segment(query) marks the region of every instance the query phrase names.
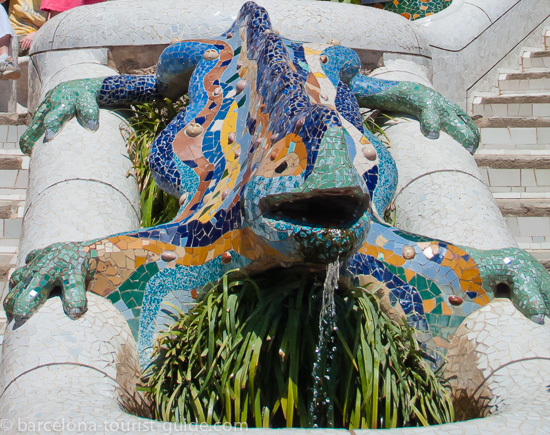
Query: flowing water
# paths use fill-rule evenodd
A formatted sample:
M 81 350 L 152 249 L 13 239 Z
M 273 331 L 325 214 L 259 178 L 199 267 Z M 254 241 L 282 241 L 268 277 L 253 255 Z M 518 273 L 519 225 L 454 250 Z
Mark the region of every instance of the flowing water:
M 322 306 L 319 318 L 319 333 L 318 344 L 316 348 L 316 359 L 313 368 L 313 399 L 310 406 L 310 417 L 313 427 L 334 427 L 334 410 L 330 395 L 330 386 L 331 366 L 332 358 L 336 350 L 335 342 L 337 326 L 336 325 L 336 314 L 334 298 L 334 294 L 338 287 L 339 273 L 339 258 L 334 263 L 330 263 L 327 268 L 327 272 L 324 284 Z

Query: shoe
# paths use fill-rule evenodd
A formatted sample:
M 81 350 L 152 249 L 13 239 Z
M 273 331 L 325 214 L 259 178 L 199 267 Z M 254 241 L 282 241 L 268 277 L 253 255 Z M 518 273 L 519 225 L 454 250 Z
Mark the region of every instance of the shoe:
M 0 63 L 0 80 L 16 80 L 20 78 L 21 74 L 20 68 L 14 63 L 11 57 L 9 57 Z

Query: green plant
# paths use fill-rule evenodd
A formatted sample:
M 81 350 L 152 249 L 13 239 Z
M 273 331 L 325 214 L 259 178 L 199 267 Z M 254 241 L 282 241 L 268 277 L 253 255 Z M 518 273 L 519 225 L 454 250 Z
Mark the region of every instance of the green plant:
M 455 417 L 455 421 L 466 421 L 471 419 L 482 418 L 486 417 L 489 413 L 491 409 L 489 405 L 491 401 L 491 397 L 487 396 L 476 396 L 476 394 L 468 394 L 468 392 L 464 390 L 457 390 L 452 397 L 453 406 L 456 411 Z
M 397 215 L 396 210 L 395 203 L 392 201 L 384 211 L 383 216 L 384 221 L 392 226 L 396 227 L 396 219 Z
M 179 209 L 179 204 L 178 200 L 160 189 L 153 179 L 148 163 L 149 150 L 155 138 L 187 104 L 187 99 L 183 98 L 176 101 L 167 99 L 157 100 L 151 103 L 136 104 L 131 106 L 132 113 L 128 120 L 131 130 L 127 143 L 129 151 L 134 167 L 140 193 L 141 213 L 141 227 L 149 227 L 170 221 L 176 216 Z
M 156 340 L 154 351 L 154 361 L 144 375 L 144 388 L 151 400 L 155 417 L 163 421 L 246 424 L 258 427 L 312 427 L 313 418 L 308 408 L 313 399 L 313 383 L 312 369 L 315 362 L 319 333 L 319 316 L 322 298 L 322 286 L 316 277 L 304 269 L 295 268 L 288 270 L 275 270 L 254 279 L 235 271 L 225 275 L 220 281 L 203 290 L 201 300 Z M 448 395 L 422 358 L 412 329 L 405 323 L 395 323 L 382 313 L 375 295 L 363 288 L 336 291 L 336 326 L 329 363 L 331 382 L 322 386 L 332 405 L 332 412 L 320 416 L 319 426 L 355 428 L 396 427 L 447 423 L 453 421 L 453 409 Z
M 364 127 L 369 131 L 376 136 L 390 149 L 391 145 L 389 138 L 386 133 L 384 128 L 384 124 L 389 121 L 392 121 L 396 119 L 395 117 L 382 113 L 378 110 L 363 110 L 361 113 L 362 118 Z

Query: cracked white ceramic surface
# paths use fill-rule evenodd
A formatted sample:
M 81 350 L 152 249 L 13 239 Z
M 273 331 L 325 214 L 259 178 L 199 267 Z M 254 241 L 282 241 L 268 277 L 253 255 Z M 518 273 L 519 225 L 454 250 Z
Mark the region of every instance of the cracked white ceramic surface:
M 139 217 L 134 206 L 128 202 L 127 197 L 110 186 L 93 181 L 74 180 L 58 184 L 50 188 L 25 211 L 23 233 L 19 249 L 18 266 L 24 265 L 25 256 L 32 250 L 46 247 L 52 243 L 66 241 L 83 241 L 130 230 L 139 227 Z
M 132 402 L 135 394 L 133 375 L 138 368 L 136 348 L 130 331 L 122 316 L 109 301 L 91 293 L 89 297 L 89 312 L 80 319 L 74 321 L 65 316 L 58 298 L 51 299 L 25 324 L 17 328 L 11 322 L 8 326 L 0 370 L 0 415 L 13 426 L 3 433 L 14 434 L 31 425 L 64 425 L 66 430 L 80 425 L 80 432 L 155 433 L 199 432 L 199 428 L 144 420 L 124 413 L 120 408 L 120 402 Z M 458 376 L 455 382 L 470 392 L 478 385 L 467 382 L 480 372 L 481 378 L 487 378 L 486 386 L 491 395 L 491 405 L 498 405 L 499 413 L 488 418 L 429 428 L 397 429 L 383 432 L 391 434 L 419 433 L 423 434 L 504 433 L 526 434 L 543 433 L 550 423 L 550 403 L 546 386 L 550 377 L 550 351 L 547 346 L 550 335 L 550 325 L 537 325 L 524 318 L 508 300 L 495 300 L 487 306 L 471 314 L 460 328 L 452 342 L 446 376 Z M 308 429 L 272 430 L 271 433 L 312 433 Z M 335 434 L 347 431 L 320 429 L 315 434 Z M 247 433 L 266 433 L 260 429 L 250 429 Z M 357 430 L 357 435 L 374 432 Z M 203 432 L 210 432 L 217 428 L 209 427 Z M 477 367 L 468 363 L 477 360 Z M 46 429 L 32 432 L 47 433 Z
M 216 36 L 227 30 L 236 17 L 239 10 L 246 0 L 163 0 L 151 1 L 120 0 L 118 1 L 93 5 L 85 9 L 74 9 L 46 23 L 33 46 L 33 53 L 70 48 L 127 45 L 167 44 L 173 37 L 180 37 L 185 39 Z M 368 47 L 372 50 L 415 54 L 429 57 L 429 52 L 422 37 L 413 24 L 394 14 L 388 14 L 376 9 L 352 5 L 342 5 L 312 1 L 260 0 L 256 2 L 269 9 L 271 19 L 276 29 L 290 39 L 313 42 L 325 42 L 331 38 L 342 40 L 342 44 L 352 47 Z M 120 16 L 124 17 L 125 25 L 120 27 Z M 87 25 L 87 32 L 80 31 L 83 25 Z M 126 12 L 132 10 L 131 15 Z
M 120 131 L 121 127 L 126 128 L 126 124 L 118 115 L 101 109 L 99 129 L 94 133 L 81 127 L 75 119 L 71 120 L 53 140 L 47 143 L 37 143 L 32 157 L 22 237 L 20 247 L 19 266 L 30 251 L 60 241 L 86 240 L 137 228 L 139 224 L 139 194 L 123 136 Z
M 177 432 L 178 427 L 136 418 L 120 411 L 121 388 L 133 394 L 135 370 L 137 366 L 135 343 L 121 314 L 105 299 L 89 294 L 89 313 L 79 320 L 72 321 L 66 317 L 57 298 L 52 299 L 24 325 L 16 329 L 9 325 L 0 370 L 0 416 L 8 416 L 12 426 L 6 433 L 19 433 L 17 423 L 85 423 L 83 432 L 108 433 L 115 427 L 119 433 L 134 433 L 146 427 L 148 433 Z M 500 404 L 500 414 L 483 419 L 437 427 L 414 429 L 419 433 L 543 433 L 550 425 L 545 386 L 550 384 L 547 360 L 548 326 L 537 326 L 518 313 L 509 302 L 495 301 L 470 316 L 458 331 L 449 354 L 453 358 L 449 367 L 459 376 L 456 382 L 471 388 L 469 381 L 482 379 L 499 367 L 526 355 L 533 359 L 507 365 L 488 378 L 485 390 L 493 394 L 491 404 Z M 484 201 L 484 191 L 470 161 L 462 157 L 464 151 L 444 135 L 439 141 L 430 141 L 421 135 L 417 122 L 393 127 L 389 130 L 402 179 L 414 193 L 399 196 L 398 211 L 409 218 L 424 208 L 428 210 L 411 220 L 433 229 L 429 219 L 436 219 L 446 233 L 432 236 L 448 240 L 457 237 L 459 243 L 482 247 L 478 237 L 469 244 L 466 237 L 475 233 L 477 218 L 498 232 L 486 236 L 508 246 L 509 234 L 500 233 L 500 224 L 486 220 L 494 211 Z M 203 37 L 222 33 L 232 21 L 242 1 L 215 1 L 222 13 L 215 15 L 202 5 L 206 2 L 165 0 L 157 2 L 113 2 L 94 6 L 96 12 L 84 13 L 76 9 L 48 23 L 34 51 L 92 46 L 106 40 L 112 45 L 136 45 L 166 43 L 174 36 Z M 55 184 L 45 190 L 38 177 L 30 182 L 37 193 L 26 213 L 26 227 L 29 235 L 22 246 L 23 252 L 61 240 L 90 238 L 124 230 L 137 226 L 137 217 L 131 201 L 120 200 L 135 194 L 119 193 L 124 180 L 114 179 L 87 181 L 69 179 L 41 167 L 44 178 Z M 285 36 L 322 42 L 335 37 L 347 46 L 400 52 L 429 57 L 428 50 L 416 33 L 412 24 L 396 16 L 369 9 L 345 9 L 351 6 L 327 3 L 303 2 L 299 8 L 281 7 L 285 2 L 266 2 L 276 26 Z M 48 89 L 39 86 L 40 81 L 49 86 L 69 78 L 109 75 L 104 51 L 79 52 L 73 59 L 70 52 L 40 54 L 42 61 L 50 64 L 31 74 L 35 81 L 30 87 L 37 97 Z M 102 123 L 95 137 L 107 146 L 120 134 L 116 122 Z M 90 23 L 103 7 L 111 8 L 112 15 L 104 15 L 85 36 L 74 30 Z M 74 121 L 68 125 L 74 141 L 87 133 Z M 433 145 L 444 160 L 426 159 L 424 146 Z M 445 178 L 424 172 L 433 170 L 434 166 L 448 168 Z M 61 134 L 47 146 L 70 147 Z M 60 59 L 74 61 L 72 71 L 58 68 Z M 464 195 L 474 195 L 473 204 L 456 202 Z M 474 214 L 466 219 L 458 211 L 465 207 Z M 410 434 L 412 429 L 397 429 L 388 433 Z M 421 77 L 424 71 L 400 71 Z M 125 17 L 125 26 L 119 26 L 120 16 Z M 337 433 L 321 429 L 315 433 Z M 456 186 L 456 182 L 465 187 L 462 192 Z M 264 433 L 261 429 L 248 432 Z M 134 13 L 126 14 L 130 6 Z
M 452 380 L 450 385 L 463 387 L 470 395 L 478 388 L 480 379 L 485 381 L 485 393 L 489 393 L 491 411 L 503 414 L 511 414 L 509 430 L 518 429 L 519 433 L 544 433 L 550 425 L 550 418 L 548 410 L 550 406 L 548 386 L 550 379 L 550 350 L 547 344 L 550 339 L 550 324 L 538 325 L 524 317 L 508 299 L 496 299 L 488 305 L 472 313 L 459 328 L 451 342 L 446 373 L 448 377 L 457 376 L 458 380 Z M 477 362 L 476 367 L 465 365 L 463 360 L 474 357 Z M 474 378 L 478 382 L 466 382 Z
M 473 157 L 446 133 L 441 132 L 439 140 L 431 140 L 424 137 L 417 121 L 408 119 L 397 120 L 386 131 L 392 145 L 390 151 L 397 164 L 399 176 L 396 196 L 394 200 L 397 214 L 397 225 L 400 229 L 479 249 L 494 249 L 517 246 L 489 189 L 483 181 Z
M 515 49 L 520 50 L 528 33 L 533 33 L 540 37 L 541 31 L 536 27 L 550 21 L 548 14 L 548 0 L 468 0 L 453 13 L 437 20 L 417 20 L 416 25 L 430 43 L 433 61 L 434 77 L 433 82 L 436 89 L 462 107 L 466 107 L 466 101 L 473 90 L 488 90 L 482 86 L 485 77 L 494 78 L 493 68 Z
M 47 189 L 54 185 L 72 180 L 83 180 L 94 181 L 112 186 L 116 190 L 125 195 L 130 203 L 138 210 L 139 193 L 135 188 L 135 180 L 132 163 L 128 156 L 125 138 L 122 133 L 129 128 L 126 121 L 112 112 L 105 110 L 100 110 L 99 121 L 101 128 L 94 132 L 83 129 L 75 118 L 68 122 L 52 142 L 45 143 L 40 142 L 34 147 L 31 162 L 31 178 L 27 195 L 27 203 L 30 207 L 36 199 L 44 195 Z

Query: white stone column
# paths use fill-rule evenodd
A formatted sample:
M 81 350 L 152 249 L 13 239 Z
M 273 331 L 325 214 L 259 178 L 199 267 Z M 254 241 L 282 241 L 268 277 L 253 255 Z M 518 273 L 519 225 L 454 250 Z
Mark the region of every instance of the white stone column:
M 32 153 L 29 184 L 18 265 L 22 264 L 26 255 L 33 249 L 42 248 L 52 243 L 62 241 L 82 241 L 134 229 L 139 226 L 139 194 L 126 148 L 126 142 L 122 132 L 128 126 L 122 117 L 110 110 L 100 110 L 99 128 L 95 133 L 81 127 L 76 119 L 72 119 L 51 142 L 45 143 L 40 139 L 35 146 Z M 35 107 L 49 89 L 67 80 L 115 75 L 116 71 L 104 65 L 107 61 L 107 51 L 102 49 L 41 53 L 32 62 L 40 68 L 32 72 L 31 77 L 34 81 L 34 94 L 30 96 Z M 40 91 L 35 84 L 39 79 L 42 84 Z
M 446 133 L 442 132 L 438 140 L 430 140 L 422 135 L 418 121 L 409 119 L 401 119 L 386 130 L 392 146 L 390 150 L 398 166 L 399 180 L 395 200 L 397 226 L 404 230 L 479 249 L 494 249 L 517 246 L 489 189 L 481 178 L 478 168 L 472 155 Z
M 396 224 L 398 228 L 415 233 L 444 240 L 456 244 L 481 249 L 494 249 L 517 246 L 491 193 L 481 177 L 473 156 L 456 141 L 443 131 L 437 140 L 428 139 L 421 133 L 419 122 L 413 119 L 396 117 L 385 130 L 391 144 L 390 151 L 396 162 L 398 170 L 398 185 L 394 202 L 396 209 Z M 396 61 L 387 64 L 384 68 L 377 69 L 370 75 L 381 79 L 414 81 L 430 87 L 429 71 L 421 69 L 415 63 L 404 61 Z

